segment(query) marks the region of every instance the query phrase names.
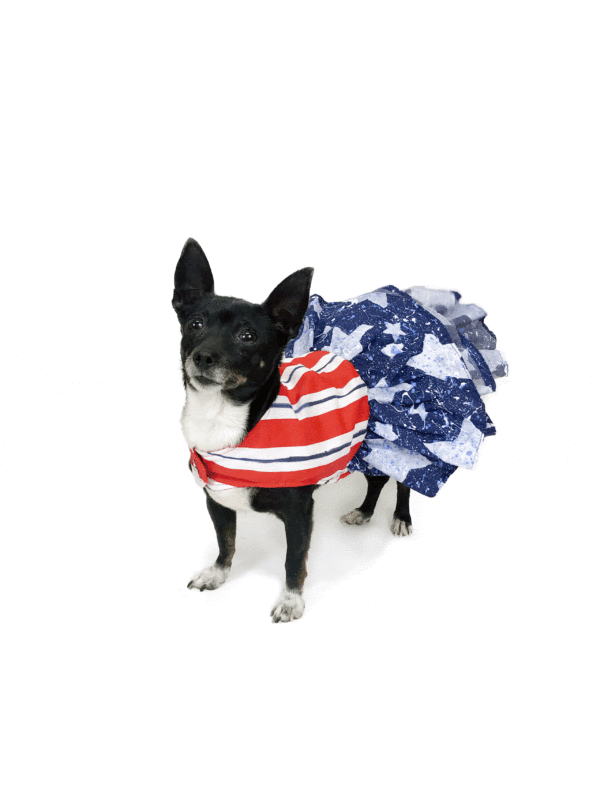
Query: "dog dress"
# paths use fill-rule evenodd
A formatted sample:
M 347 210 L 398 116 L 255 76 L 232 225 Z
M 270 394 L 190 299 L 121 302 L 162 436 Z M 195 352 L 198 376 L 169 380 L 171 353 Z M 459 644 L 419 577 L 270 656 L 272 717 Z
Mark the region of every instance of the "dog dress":
M 264 488 L 318 485 L 337 481 L 349 474 L 348 464 L 356 456 L 367 431 L 369 408 L 367 387 L 350 361 L 330 352 L 314 351 L 285 359 L 280 366 L 280 390 L 274 402 L 238 446 L 210 452 L 191 450 L 191 467 L 197 482 L 216 490 L 238 487 L 260 487 Z
M 312 295 L 299 335 L 288 346 L 285 356 L 296 357 L 314 350 L 330 352 L 350 361 L 368 388 L 370 416 L 364 441 L 348 466 L 349 471 L 359 471 L 367 475 L 388 475 L 426 496 L 434 497 L 457 467 L 473 468 L 483 439 L 496 433 L 493 424 L 486 412 L 481 396 L 496 390 L 495 379 L 507 375 L 507 363 L 496 347 L 496 337 L 484 323 L 486 312 L 478 306 L 461 304 L 459 293 L 415 287 L 404 292 L 392 286 L 388 286 L 343 302 L 326 302 L 318 295 Z

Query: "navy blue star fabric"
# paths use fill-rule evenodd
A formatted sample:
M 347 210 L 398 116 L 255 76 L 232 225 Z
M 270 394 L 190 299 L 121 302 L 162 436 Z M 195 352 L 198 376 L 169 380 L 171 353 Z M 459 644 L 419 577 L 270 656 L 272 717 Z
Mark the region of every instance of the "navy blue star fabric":
M 459 293 L 418 287 L 403 291 L 388 286 L 343 302 L 327 302 L 318 295 L 312 295 L 300 333 L 288 346 L 286 357 L 296 357 L 314 350 L 328 350 L 350 361 L 369 388 L 370 419 L 367 436 L 348 469 L 370 475 L 388 475 L 426 496 L 434 497 L 458 466 L 473 468 L 482 439 L 496 433 L 481 397 L 496 390 L 496 379 L 507 374 L 507 365 L 496 345 L 496 338 L 484 323 L 486 313 L 479 306 L 462 304 Z

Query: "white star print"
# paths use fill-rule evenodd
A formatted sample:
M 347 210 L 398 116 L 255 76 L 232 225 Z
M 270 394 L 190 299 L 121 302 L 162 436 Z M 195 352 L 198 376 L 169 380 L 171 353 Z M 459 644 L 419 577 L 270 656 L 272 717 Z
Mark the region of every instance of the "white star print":
M 408 383 L 404 383 L 389 387 L 384 377 L 368 392 L 369 400 L 374 400 L 381 403 L 393 403 L 395 395 L 398 391 L 409 392 L 414 388 L 412 384 Z
M 459 435 L 452 441 L 446 441 L 429 443 L 425 443 L 426 447 L 439 458 L 447 463 L 471 469 L 475 466 L 478 450 L 485 435 L 476 428 L 469 418 L 464 418 Z
M 365 461 L 371 466 L 401 482 L 403 482 L 409 472 L 413 469 L 419 469 L 427 466 L 432 462 L 422 455 L 400 447 L 384 440 L 373 440 L 369 443 L 371 449 L 364 457 Z
M 392 324 L 388 323 L 385 330 L 382 333 L 390 335 L 394 338 L 394 342 L 396 342 L 398 337 L 407 335 L 401 328 L 401 324 L 399 323 Z
M 409 414 L 415 414 L 421 417 L 424 423 L 427 415 L 427 411 L 425 409 L 425 405 L 426 404 L 422 403 L 419 405 L 409 409 Z
M 421 353 L 409 359 L 407 365 L 413 366 L 434 377 L 444 380 L 449 377 L 471 379 L 455 345 L 451 343 L 444 345 L 433 334 L 424 334 L 423 349 Z
M 350 334 L 346 333 L 338 327 L 334 327 L 330 345 L 322 349 L 329 351 L 346 359 L 350 360 L 357 355 L 363 350 L 361 339 L 364 334 L 374 326 L 361 325 Z
M 390 358 L 392 358 L 403 350 L 404 346 L 401 344 L 394 343 L 386 346 L 387 347 L 382 348 L 381 352 Z
M 387 440 L 392 441 L 396 440 L 398 437 L 394 430 L 392 426 L 388 424 L 383 424 L 376 421 L 374 427 L 377 434 Z
M 364 301 L 369 300 L 383 308 L 385 308 L 388 306 L 388 302 L 386 293 L 382 292 L 371 292 L 351 299 L 347 301 L 350 305 L 353 305 Z

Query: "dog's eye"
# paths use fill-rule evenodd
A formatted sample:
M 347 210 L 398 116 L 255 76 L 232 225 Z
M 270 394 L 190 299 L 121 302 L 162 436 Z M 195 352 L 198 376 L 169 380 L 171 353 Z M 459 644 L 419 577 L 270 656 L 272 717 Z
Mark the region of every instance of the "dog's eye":
M 246 343 L 252 343 L 256 341 L 257 337 L 255 332 L 247 329 L 242 331 L 239 335 L 240 340 Z
M 203 324 L 202 320 L 199 319 L 195 319 L 191 321 L 188 324 L 189 329 L 197 331 L 197 330 L 201 330 L 203 328 Z

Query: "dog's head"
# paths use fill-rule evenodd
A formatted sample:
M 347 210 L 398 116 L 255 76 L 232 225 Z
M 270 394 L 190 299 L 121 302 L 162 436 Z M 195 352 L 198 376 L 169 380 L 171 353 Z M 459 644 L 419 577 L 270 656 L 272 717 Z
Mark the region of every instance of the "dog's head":
M 181 357 L 185 384 L 195 388 L 220 386 L 222 390 L 232 394 L 239 389 L 243 395 L 250 395 L 266 382 L 280 362 L 287 343 L 298 334 L 308 303 L 313 270 L 309 268 L 299 270 L 282 281 L 262 304 L 254 304 L 240 299 L 215 295 L 212 273 L 207 259 L 199 244 L 190 238 L 183 249 L 175 271 L 175 288 L 172 303 L 182 328 Z

